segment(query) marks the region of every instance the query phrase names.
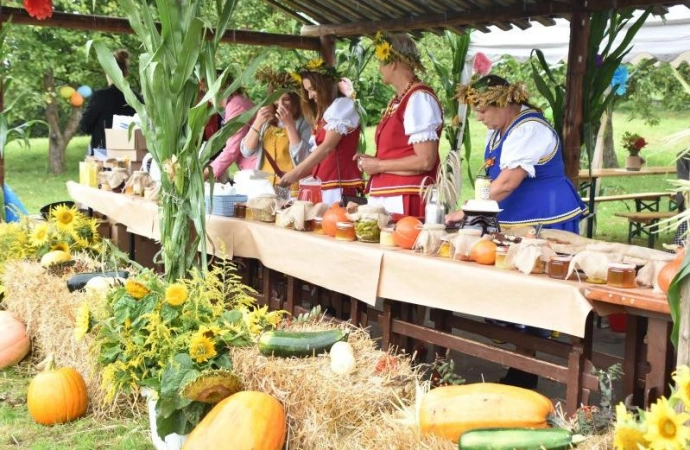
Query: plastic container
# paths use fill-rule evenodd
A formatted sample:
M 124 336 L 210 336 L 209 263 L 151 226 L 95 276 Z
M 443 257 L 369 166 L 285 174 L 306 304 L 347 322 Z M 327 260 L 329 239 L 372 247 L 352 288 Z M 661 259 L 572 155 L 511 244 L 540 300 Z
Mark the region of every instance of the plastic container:
M 379 242 L 381 246 L 390 247 L 395 247 L 396 245 L 393 237 L 394 227 L 388 227 L 380 230 L 380 240 Z
M 336 222 L 336 230 L 335 239 L 342 241 L 355 241 L 356 237 L 354 223 L 350 222 Z
M 556 279 L 566 279 L 569 267 L 572 257 L 568 256 L 555 256 L 550 258 L 548 266 L 548 273 L 549 277 Z
M 608 267 L 606 284 L 612 287 L 623 288 L 637 288 L 635 267 L 633 264 L 615 263 L 610 263 Z

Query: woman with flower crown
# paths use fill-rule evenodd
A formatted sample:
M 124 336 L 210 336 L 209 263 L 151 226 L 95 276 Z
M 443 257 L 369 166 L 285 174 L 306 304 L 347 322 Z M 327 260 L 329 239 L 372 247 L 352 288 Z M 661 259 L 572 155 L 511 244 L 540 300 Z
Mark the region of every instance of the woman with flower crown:
M 291 170 L 306 158 L 309 154 L 309 143 L 311 135 L 311 127 L 302 115 L 298 91 L 302 88 L 288 72 L 276 72 L 269 68 L 264 68 L 257 73 L 257 79 L 267 84 L 269 93 L 273 92 L 278 89 L 287 89 L 274 104 L 265 106 L 259 109 L 248 133 L 241 142 L 240 148 L 242 156 L 255 161 L 255 169 L 272 174 L 272 184 L 275 185 L 285 173 Z M 295 196 L 297 192 L 297 184 L 292 184 L 291 189 Z
M 336 69 L 325 64 L 323 60 L 319 58 L 310 61 L 294 76 L 302 83 L 301 105 L 302 111 L 312 128 L 311 150 L 309 156 L 281 178 L 280 184 L 284 186 L 292 185 L 310 174 L 321 180 L 322 201 L 328 204 L 338 203 L 344 195 L 356 195 L 363 187 L 361 173 L 354 158 L 357 152 L 361 132 L 360 121 L 354 100 L 350 97 Z
M 362 155 L 359 159 L 361 169 L 370 175 L 369 190 L 369 203 L 383 205 L 388 212 L 420 217 L 424 217 L 424 207 L 419 186 L 435 179 L 439 161 L 439 144 L 443 123 L 441 106 L 432 88 L 420 81 L 415 72 L 424 70 L 417 47 L 410 37 L 404 34 L 383 35 L 379 33 L 374 39 L 375 51 L 383 82 L 392 86 L 397 93 L 390 101 L 376 130 L 375 136 L 377 151 L 374 157 Z

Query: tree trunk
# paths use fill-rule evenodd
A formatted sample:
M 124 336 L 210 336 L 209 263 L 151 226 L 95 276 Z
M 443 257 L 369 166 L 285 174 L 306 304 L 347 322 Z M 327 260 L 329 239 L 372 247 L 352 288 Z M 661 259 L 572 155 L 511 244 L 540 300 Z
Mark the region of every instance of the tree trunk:
M 49 171 L 54 174 L 59 174 L 65 172 L 65 155 L 67 146 L 78 130 L 79 122 L 81 115 L 81 107 L 71 107 L 70 115 L 63 131 L 60 127 L 60 107 L 58 103 L 60 101 L 56 91 L 55 82 L 52 71 L 48 71 L 44 73 L 43 82 L 43 86 L 46 93 L 46 121 L 49 126 Z
M 613 139 L 613 135 L 612 114 L 607 114 L 605 124 L 604 138 L 603 146 L 604 144 L 603 153 L 603 168 L 619 168 L 618 160 L 615 152 Z

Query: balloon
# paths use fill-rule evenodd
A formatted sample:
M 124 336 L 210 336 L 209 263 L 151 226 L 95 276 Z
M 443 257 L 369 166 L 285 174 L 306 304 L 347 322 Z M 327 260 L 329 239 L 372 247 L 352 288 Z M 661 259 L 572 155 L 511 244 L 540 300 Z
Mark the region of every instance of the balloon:
M 65 85 L 59 88 L 59 94 L 62 98 L 66 99 L 70 99 L 70 98 L 75 92 L 74 87 L 73 89 L 71 86 Z
M 81 85 L 77 90 L 78 93 L 84 98 L 88 98 L 92 95 L 92 90 L 89 86 L 85 85 Z
M 70 103 L 75 107 L 80 107 L 83 105 L 84 101 L 84 97 L 80 94 L 78 92 L 74 92 L 71 96 L 70 99 Z

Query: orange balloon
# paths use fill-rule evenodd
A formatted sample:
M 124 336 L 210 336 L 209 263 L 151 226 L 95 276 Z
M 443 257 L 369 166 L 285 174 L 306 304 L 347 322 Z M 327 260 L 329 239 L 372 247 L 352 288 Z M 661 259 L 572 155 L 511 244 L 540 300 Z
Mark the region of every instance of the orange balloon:
M 82 95 L 75 91 L 71 96 L 70 98 L 70 102 L 73 107 L 77 107 L 77 108 L 82 106 L 84 102 L 84 99 Z

